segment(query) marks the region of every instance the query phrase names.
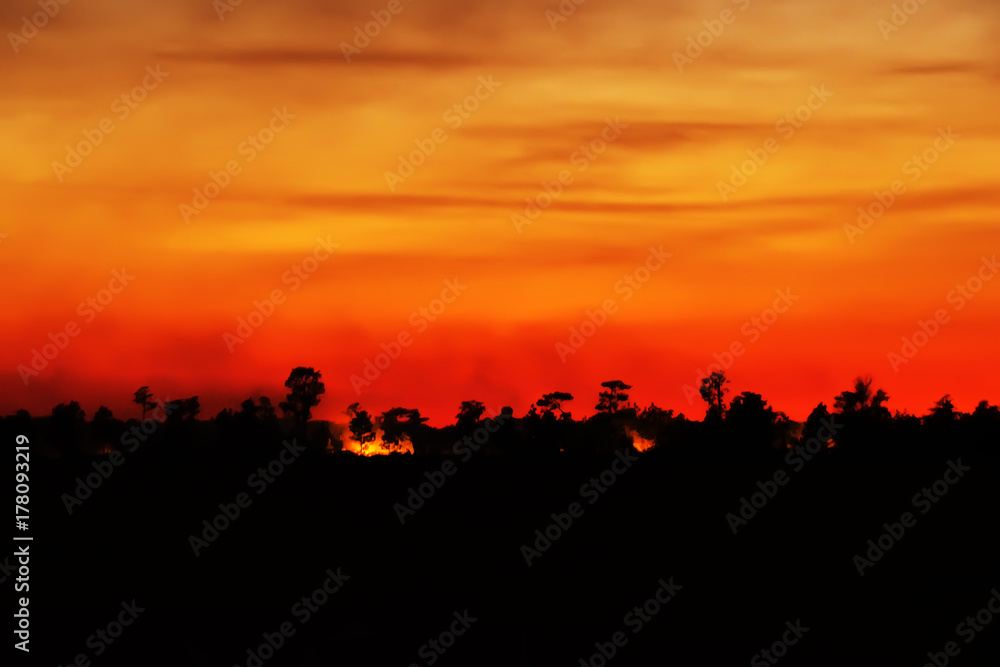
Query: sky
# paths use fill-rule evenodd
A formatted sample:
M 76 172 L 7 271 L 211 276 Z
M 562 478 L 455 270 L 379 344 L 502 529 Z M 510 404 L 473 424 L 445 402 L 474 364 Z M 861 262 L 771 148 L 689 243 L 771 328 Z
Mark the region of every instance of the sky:
M 966 412 L 982 400 L 999 401 L 995 344 L 1000 308 L 998 203 L 1000 5 L 990 0 L 898 4 L 855 0 L 779 1 L 454 1 L 229 3 L 219 0 L 68 2 L 45 16 L 37 3 L 12 0 L 0 6 L 5 45 L 0 46 L 0 199 L 0 267 L 7 307 L 0 310 L 0 415 L 22 408 L 46 415 L 56 403 L 78 399 L 89 415 L 104 404 L 121 416 L 138 416 L 131 394 L 145 384 L 161 399 L 199 395 L 205 417 L 259 394 L 280 400 L 291 368 L 310 365 L 322 373 L 327 391 L 314 416 L 340 420 L 355 400 L 374 414 L 396 406 L 419 408 L 433 426 L 451 423 L 461 400 L 482 400 L 492 412 L 510 404 L 520 415 L 546 391 L 569 391 L 574 417 L 593 414 L 601 381 L 619 379 L 632 385 L 632 400 L 702 417 L 705 405 L 693 390 L 709 371 L 725 368 L 732 392 L 757 391 L 777 409 L 800 419 L 866 374 L 890 394 L 889 408 L 922 414 L 946 392 Z

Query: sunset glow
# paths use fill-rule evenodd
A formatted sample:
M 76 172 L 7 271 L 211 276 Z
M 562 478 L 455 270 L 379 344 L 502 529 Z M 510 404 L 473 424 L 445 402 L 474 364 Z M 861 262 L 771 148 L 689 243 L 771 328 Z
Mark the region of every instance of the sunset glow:
M 925 3 L 901 25 L 892 24 L 893 2 L 588 1 L 564 17 L 555 2 L 407 2 L 365 42 L 357 37 L 388 3 L 243 2 L 221 13 L 209 0 L 65 3 L 34 36 L 10 41 L 0 72 L 0 193 L 7 213 L 0 225 L 0 259 L 5 285 L 0 413 L 47 414 L 56 403 L 76 399 L 90 415 L 103 403 L 123 418 L 139 416 L 131 394 L 145 384 L 161 398 L 200 395 L 203 419 L 254 395 L 283 400 L 283 382 L 295 365 L 320 370 L 327 390 L 313 416 L 343 422 L 344 407 L 357 401 L 374 415 L 395 406 L 419 409 L 433 427 L 453 423 L 462 399 L 513 407 L 519 417 L 546 391 L 571 391 L 574 419 L 593 414 L 601 381 L 618 378 L 632 385 L 631 400 L 700 418 L 699 379 L 722 366 L 735 394 L 749 389 L 796 420 L 867 374 L 892 397 L 887 407 L 922 414 L 947 391 L 960 411 L 998 400 L 996 342 L 1000 304 L 996 109 L 1000 100 L 1000 4 L 990 0 Z M 0 22 L 16 36 L 38 3 L 4 2 Z

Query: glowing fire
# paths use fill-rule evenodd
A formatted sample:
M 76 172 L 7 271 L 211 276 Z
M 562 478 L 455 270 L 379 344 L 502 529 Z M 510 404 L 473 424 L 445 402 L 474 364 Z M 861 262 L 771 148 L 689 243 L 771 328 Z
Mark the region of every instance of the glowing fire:
M 350 438 L 349 431 L 343 435 L 344 451 L 349 451 L 362 456 L 386 455 L 394 452 L 398 452 L 404 454 L 413 454 L 413 447 L 411 442 L 407 439 L 401 440 L 400 447 L 396 449 L 391 448 L 382 441 L 381 434 L 377 433 L 374 441 L 367 442 L 362 445 Z
M 625 433 L 631 437 L 633 442 L 633 446 L 640 452 L 645 451 L 654 446 L 655 442 L 654 440 L 643 437 L 638 432 L 626 426 Z

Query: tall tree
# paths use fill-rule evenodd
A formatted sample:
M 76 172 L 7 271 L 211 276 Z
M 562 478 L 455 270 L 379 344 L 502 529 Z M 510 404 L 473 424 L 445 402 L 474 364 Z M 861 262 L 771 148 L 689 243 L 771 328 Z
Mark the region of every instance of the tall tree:
M 94 442 L 111 445 L 109 444 L 115 440 L 114 435 L 115 430 L 114 417 L 112 411 L 102 404 L 94 414 L 91 423 L 91 437 Z
M 1000 407 L 995 405 L 991 405 L 985 400 L 981 400 L 978 404 L 971 416 L 981 421 L 1000 421 Z
M 260 404 L 257 410 L 257 414 L 260 419 L 267 422 L 273 421 L 276 417 L 275 409 L 269 397 L 265 396 L 261 396 L 259 402 Z
M 775 414 L 773 410 L 763 398 L 760 394 L 746 391 L 735 397 L 731 402 L 727 418 L 754 419 L 759 419 L 763 421 L 773 422 L 775 418 Z
M 352 435 L 353 440 L 359 443 L 362 453 L 366 450 L 366 443 L 375 441 L 375 428 L 372 420 L 368 412 L 360 408 L 360 403 L 356 402 L 350 405 L 347 409 L 347 414 L 352 417 L 349 423 L 349 429 Z
M 153 395 L 149 390 L 149 386 L 142 386 L 134 394 L 133 402 L 141 406 L 142 414 L 142 420 L 145 421 L 145 414 L 148 409 L 155 407 L 156 403 L 155 403 Z
M 599 402 L 594 408 L 600 412 L 613 414 L 623 407 L 627 405 L 629 397 L 627 390 L 631 389 L 631 385 L 628 385 L 619 380 L 602 382 L 601 385 L 606 390 L 599 393 Z
M 301 431 L 303 441 L 306 441 L 306 426 L 311 416 L 311 409 L 319 404 L 321 395 L 325 392 L 325 387 L 321 379 L 321 373 L 310 367 L 296 367 L 291 372 L 284 385 L 290 390 L 285 400 L 278 405 L 283 411 L 293 414 Z
M 762 453 L 771 450 L 779 433 L 776 427 L 778 416 L 761 395 L 756 393 L 745 391 L 733 398 L 725 417 L 725 421 L 732 434 L 730 440 L 741 440 L 744 450 Z
M 674 417 L 674 410 L 665 410 L 652 403 L 638 414 L 639 419 L 649 424 L 654 424 L 658 426 L 662 426 L 668 422 Z
M 890 397 L 881 389 L 872 392 L 872 378 L 857 377 L 855 381 L 854 389 L 842 392 L 835 397 L 835 409 L 839 410 L 842 415 L 848 415 L 856 413 L 861 413 L 868 416 L 889 417 L 889 412 L 884 406 Z
M 403 441 L 408 440 L 412 441 L 415 434 L 419 428 L 428 419 L 420 416 L 419 410 L 396 407 L 382 413 L 378 420 L 379 424 L 383 432 L 382 439 L 386 446 L 392 449 L 398 449 L 402 447 Z
M 246 421 L 250 421 L 257 420 L 265 422 L 269 422 L 275 419 L 275 411 L 270 399 L 266 396 L 261 396 L 259 406 L 255 403 L 252 396 L 241 403 L 241 410 L 239 414 L 240 418 Z
M 937 401 L 931 409 L 930 413 L 924 420 L 925 423 L 933 423 L 944 424 L 954 422 L 958 416 L 951 399 L 951 394 L 947 394 Z
M 85 419 L 85 412 L 77 401 L 74 400 L 67 404 L 61 403 L 53 408 L 52 413 L 52 418 L 65 421 L 69 423 L 82 423 Z
M 485 411 L 485 406 L 482 402 L 475 400 L 470 401 L 462 401 L 459 412 L 456 416 L 456 424 L 461 428 L 470 428 L 475 426 L 479 421 Z
M 835 409 L 839 410 L 842 414 L 846 414 L 860 411 L 871 405 L 872 395 L 871 389 L 872 379 L 858 377 L 855 381 L 855 385 L 853 390 L 846 390 L 842 392 L 835 397 Z
M 724 396 L 727 390 L 724 385 L 730 382 L 725 376 L 724 372 L 720 371 L 715 371 L 708 377 L 701 380 L 700 394 L 708 405 L 706 417 L 723 418 L 725 411 L 725 407 Z
M 167 421 L 172 424 L 176 424 L 185 421 L 194 421 L 200 412 L 200 401 L 197 395 L 192 397 L 170 401 L 165 407 L 167 414 Z
M 820 402 L 810 413 L 803 425 L 801 438 L 803 442 L 813 438 L 819 439 L 822 441 L 829 441 L 833 435 L 830 431 L 830 425 L 834 424 L 832 416 L 827 407 L 824 403 Z M 825 438 L 820 438 L 820 433 L 825 434 Z
M 78 441 L 78 435 L 85 425 L 85 413 L 77 401 L 72 401 L 67 404 L 61 403 L 53 408 L 49 425 L 49 439 L 52 444 L 64 452 L 74 452 Z
M 572 394 L 565 392 L 552 392 L 543 395 L 543 397 L 536 402 L 536 406 L 544 408 L 543 416 L 554 416 L 554 409 L 559 411 L 559 419 L 570 419 L 572 414 L 562 409 L 562 403 L 575 399 Z

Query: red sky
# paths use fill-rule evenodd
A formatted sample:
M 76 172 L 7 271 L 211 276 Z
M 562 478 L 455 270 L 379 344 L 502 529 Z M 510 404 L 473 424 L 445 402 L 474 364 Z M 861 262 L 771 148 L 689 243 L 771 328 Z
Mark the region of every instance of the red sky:
M 744 351 L 728 368 L 732 391 L 754 390 L 797 419 L 867 374 L 891 395 L 889 407 L 922 414 L 945 392 L 965 411 L 982 399 L 1000 401 L 996 380 L 1000 280 L 983 282 L 973 295 L 978 271 L 998 252 L 997 109 L 1000 72 L 1000 7 L 988 0 L 925 4 L 904 23 L 890 2 L 605 2 L 590 0 L 557 22 L 558 2 L 407 2 L 348 63 L 343 48 L 388 2 L 333 8 L 322 2 L 242 3 L 221 16 L 208 0 L 67 3 L 34 34 L 23 28 L 39 5 L 17 0 L 0 8 L 8 43 L 0 65 L 0 192 L 6 213 L 0 224 L 0 260 L 7 304 L 1 313 L 0 414 L 22 407 L 41 415 L 63 400 L 78 399 L 90 415 L 101 403 L 132 415 L 131 393 L 142 384 L 164 399 L 200 394 L 205 417 L 260 393 L 279 401 L 292 366 L 314 366 L 328 387 L 316 416 L 337 419 L 354 400 L 376 413 L 397 405 L 420 408 L 436 426 L 450 421 L 465 398 L 524 411 L 545 391 L 572 391 L 574 416 L 592 415 L 600 382 L 618 378 L 633 385 L 633 400 L 702 416 L 700 399 L 690 404 L 683 391 L 736 341 Z M 578 351 L 562 359 L 556 346 L 609 298 L 617 308 Z M 232 352 L 223 336 L 277 289 L 285 300 Z M 350 379 L 404 331 L 413 342 L 358 394 Z M 893 365 L 888 357 L 941 309 L 946 320 L 907 363 Z M 22 369 L 69 323 L 80 330 L 35 376 Z M 239 170 L 198 215 L 185 208 L 229 162 Z M 629 296 L 622 280 L 647 261 L 652 246 L 671 256 Z M 86 307 L 122 268 L 135 277 L 92 319 Z M 465 287 L 423 330 L 417 318 L 453 279 Z M 338 247 L 304 280 L 285 273 L 313 255 L 318 237 Z M 785 289 L 798 298 L 763 331 L 755 323 Z M 537 199 L 563 177 L 555 200 L 527 225 L 525 199 Z M 859 235 L 857 207 L 877 208 L 895 184 L 894 202 Z M 755 155 L 760 165 L 747 165 L 745 184 L 731 173 Z M 412 174 L 398 165 L 421 145 Z

